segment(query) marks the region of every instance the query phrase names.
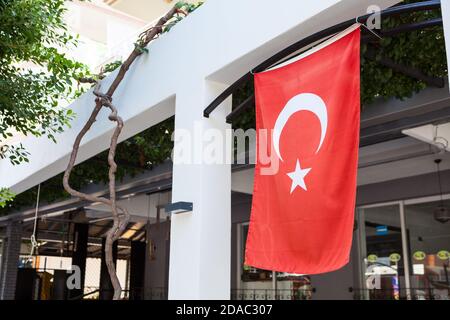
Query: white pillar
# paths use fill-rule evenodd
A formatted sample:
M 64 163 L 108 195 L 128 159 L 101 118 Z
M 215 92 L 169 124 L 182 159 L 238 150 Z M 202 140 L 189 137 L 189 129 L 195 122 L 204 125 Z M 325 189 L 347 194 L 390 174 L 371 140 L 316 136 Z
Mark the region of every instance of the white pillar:
M 202 138 L 203 133 L 211 134 L 217 138 L 218 133 L 225 142 L 226 130 L 231 127 L 225 123 L 225 117 L 231 110 L 231 98 L 226 101 L 207 118 L 203 118 L 203 110 L 210 101 L 226 88 L 223 85 L 211 82 L 200 81 L 196 83 L 187 83 L 182 92 L 176 95 L 176 113 L 175 124 L 176 132 L 191 132 L 190 139 L 175 143 L 174 156 L 172 202 L 185 201 L 193 203 L 193 211 L 189 213 L 174 214 L 171 219 L 171 234 L 169 276 L 169 299 L 230 299 L 231 221 L 231 168 L 229 163 L 205 163 L 201 156 L 202 152 L 212 147 L 212 143 Z M 231 148 L 231 142 L 221 144 L 223 148 Z M 194 163 L 179 163 L 180 159 L 186 162 L 189 157 Z M 181 157 L 181 148 L 186 152 Z M 216 138 L 215 143 L 221 143 Z M 190 142 L 191 148 L 186 148 Z M 190 158 L 186 153 L 190 153 Z
M 441 0 L 441 11 L 443 23 L 444 35 L 446 49 L 447 61 L 448 65 L 450 65 L 450 1 L 446 0 Z M 449 84 L 450 82 L 450 72 L 448 75 L 449 79 Z

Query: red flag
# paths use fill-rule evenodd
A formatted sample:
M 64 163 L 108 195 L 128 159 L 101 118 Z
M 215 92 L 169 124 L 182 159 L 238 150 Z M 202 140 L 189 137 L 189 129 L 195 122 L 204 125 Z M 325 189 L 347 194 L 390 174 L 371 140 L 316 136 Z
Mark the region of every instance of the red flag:
M 246 247 L 245 264 L 263 269 L 302 274 L 316 274 L 336 270 L 348 263 L 353 234 L 360 117 L 360 29 L 355 26 L 295 62 L 255 75 L 256 118 L 258 159 L 256 165 L 252 209 Z M 260 155 L 267 145 L 261 140 L 260 129 L 266 129 L 270 138 L 267 149 L 271 149 L 275 159 L 280 160 L 277 173 L 268 175 L 260 170 L 268 165 L 262 163 Z

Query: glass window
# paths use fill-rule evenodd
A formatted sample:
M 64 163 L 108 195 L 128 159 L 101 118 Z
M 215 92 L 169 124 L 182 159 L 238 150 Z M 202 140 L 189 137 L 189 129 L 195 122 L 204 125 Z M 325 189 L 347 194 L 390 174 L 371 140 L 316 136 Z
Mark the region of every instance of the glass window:
M 450 236 L 450 222 L 445 223 L 436 220 L 435 213 L 441 206 L 450 209 L 450 200 L 445 200 L 408 205 L 405 205 L 405 210 L 406 226 L 410 244 L 411 281 L 411 292 L 414 299 L 449 299 L 450 295 L 450 270 L 449 266 Z
M 272 281 L 272 271 L 255 268 L 244 264 L 242 269 L 241 280 L 244 282 L 259 281 Z M 243 225 L 243 245 L 242 252 L 245 253 L 245 244 L 246 244 L 249 225 Z M 268 286 L 269 288 L 273 285 L 269 282 Z
M 400 217 L 400 204 L 396 204 L 369 208 L 365 208 L 360 210 L 359 224 L 362 229 L 361 232 L 362 265 L 364 288 L 361 287 L 360 298 L 390 300 L 397 300 L 406 297 L 405 282 L 405 274 L 404 269 Z
M 310 277 L 306 275 L 293 274 L 260 269 L 244 265 L 245 246 L 248 232 L 248 224 L 242 224 L 241 258 L 240 288 L 232 291 L 232 298 L 242 300 L 270 300 L 274 299 L 279 300 L 306 300 L 311 299 L 313 290 Z M 274 274 L 276 277 L 275 282 L 273 278 Z

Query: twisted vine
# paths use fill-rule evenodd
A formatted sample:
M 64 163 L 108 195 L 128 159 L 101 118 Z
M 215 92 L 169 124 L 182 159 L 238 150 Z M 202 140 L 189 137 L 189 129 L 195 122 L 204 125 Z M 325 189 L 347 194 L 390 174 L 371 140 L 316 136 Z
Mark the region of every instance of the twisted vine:
M 114 290 L 113 300 L 119 300 L 122 290 L 116 271 L 113 259 L 113 243 L 120 238 L 128 224 L 130 215 L 126 208 L 119 206 L 116 201 L 116 187 L 115 176 L 117 169 L 117 165 L 114 159 L 119 136 L 122 130 L 124 124 L 122 118 L 118 115 L 118 111 L 112 102 L 112 97 L 117 88 L 122 81 L 129 68 L 136 58 L 146 51 L 145 47 L 161 33 L 162 33 L 170 20 L 175 17 L 180 20 L 179 14 L 185 16 L 192 10 L 184 11 L 182 8 L 188 4 L 183 2 L 177 4 L 151 28 L 141 34 L 135 48 L 121 66 L 118 73 L 106 93 L 100 92 L 100 84 L 97 83 L 94 90 L 95 100 L 95 106 L 89 118 L 80 131 L 75 139 L 69 161 L 63 177 L 63 187 L 69 194 L 80 199 L 91 202 L 100 202 L 110 207 L 113 221 L 113 225 L 107 233 L 105 245 L 105 260 L 110 277 Z M 109 198 L 95 196 L 73 189 L 70 184 L 70 176 L 76 161 L 81 141 L 96 120 L 98 114 L 103 107 L 110 109 L 109 120 L 115 122 L 116 126 L 112 135 L 108 155 L 108 160 L 109 170 L 108 174 L 109 184 Z

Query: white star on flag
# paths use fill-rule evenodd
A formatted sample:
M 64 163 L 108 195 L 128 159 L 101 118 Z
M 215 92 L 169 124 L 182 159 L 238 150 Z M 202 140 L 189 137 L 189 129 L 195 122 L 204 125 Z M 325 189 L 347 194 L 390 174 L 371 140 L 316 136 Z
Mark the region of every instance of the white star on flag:
M 300 165 L 300 163 L 298 159 L 297 160 L 296 167 L 294 171 L 286 174 L 291 178 L 292 182 L 290 193 L 291 193 L 295 190 L 297 186 L 299 186 L 307 192 L 307 188 L 304 179 L 311 169 L 311 168 L 302 169 Z

